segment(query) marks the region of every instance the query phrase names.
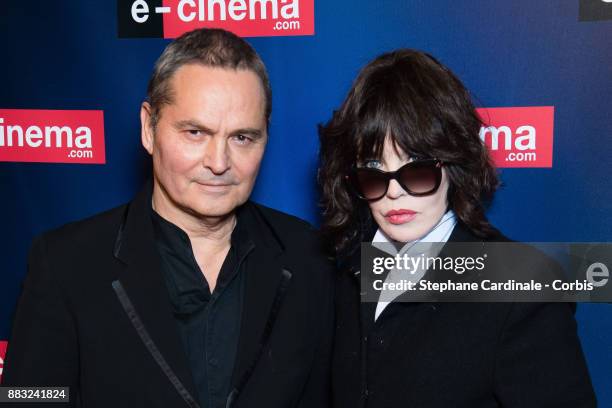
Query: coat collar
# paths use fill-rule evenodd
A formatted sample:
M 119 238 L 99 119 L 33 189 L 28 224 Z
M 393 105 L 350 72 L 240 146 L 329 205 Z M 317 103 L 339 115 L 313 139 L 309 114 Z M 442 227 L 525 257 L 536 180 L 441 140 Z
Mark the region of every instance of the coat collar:
M 389 311 L 386 308 L 375 322 L 374 318 L 377 305 L 377 302 L 360 302 L 360 322 L 362 334 L 369 333 L 373 326 L 381 321 L 383 316 Z M 446 243 L 455 243 L 462 242 L 469 243 L 482 242 L 483 240 L 474 235 L 463 222 L 458 219 Z M 351 256 L 348 262 L 349 267 L 347 272 L 353 277 L 361 292 L 361 250 L 356 250 Z M 394 300 L 395 304 L 401 304 L 405 307 L 411 307 L 420 304 L 421 300 L 415 301 L 415 295 L 404 293 Z M 463 254 L 455 253 L 458 247 L 452 246 L 453 249 L 449 249 L 450 245 L 444 245 L 438 255 L 439 257 L 454 256 L 459 256 Z M 404 296 L 410 296 L 411 300 L 408 303 L 401 300 Z M 374 247 L 374 251 L 379 251 L 383 257 L 388 255 L 386 253 Z M 435 280 L 435 272 L 429 275 L 429 279 Z M 373 232 L 370 239 L 374 236 Z
M 153 341 L 178 378 L 192 395 L 197 395 L 188 363 L 176 324 L 160 265 L 160 259 L 155 246 L 153 225 L 151 219 L 151 203 L 153 184 L 151 179 L 127 206 L 115 241 L 114 254 L 125 266 L 119 275 L 119 279 Z M 265 338 L 266 328 L 272 323 L 277 312 L 272 306 L 276 305 L 280 289 L 288 284 L 287 273 L 291 275 L 284 266 L 284 245 L 277 232 L 257 205 L 248 201 L 240 209 L 240 218 L 256 246 L 247 258 L 245 274 L 245 285 L 240 335 L 237 354 L 232 379 L 233 387 L 239 381 L 244 382 L 251 367 L 257 358 L 261 347 L 261 339 Z
M 448 242 L 480 242 L 484 240 L 472 233 L 469 229 L 461 220 L 458 219 L 447 241 Z M 347 270 L 350 274 L 355 276 L 358 280 L 360 278 L 361 260 L 361 248 L 359 247 L 352 251 L 350 255 L 343 263 L 344 267 L 341 267 L 342 270 Z M 377 229 L 373 227 L 368 238 L 371 241 Z M 441 251 L 440 256 L 444 256 L 445 252 L 444 246 Z

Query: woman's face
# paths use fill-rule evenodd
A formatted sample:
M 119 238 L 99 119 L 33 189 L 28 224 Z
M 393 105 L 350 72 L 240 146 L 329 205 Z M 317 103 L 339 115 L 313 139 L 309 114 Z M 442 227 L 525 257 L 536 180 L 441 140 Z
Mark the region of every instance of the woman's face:
M 382 231 L 392 240 L 400 242 L 408 242 L 416 240 L 422 237 L 431 230 L 434 225 L 439 221 L 446 211 L 447 205 L 448 180 L 444 167 L 442 167 L 442 181 L 436 192 L 430 195 L 421 197 L 410 196 L 395 180 L 391 180 L 386 193 L 381 199 L 369 202 L 369 206 L 374 219 Z M 391 138 L 386 138 L 382 158 L 378 160 L 368 160 L 361 165 L 377 168 L 384 171 L 394 171 L 413 160 L 400 150 L 396 151 Z

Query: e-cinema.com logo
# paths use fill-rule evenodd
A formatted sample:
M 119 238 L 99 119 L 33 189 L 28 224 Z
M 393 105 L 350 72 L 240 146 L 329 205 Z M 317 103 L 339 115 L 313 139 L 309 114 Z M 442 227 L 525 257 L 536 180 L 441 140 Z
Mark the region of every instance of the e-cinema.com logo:
M 546 168 L 552 167 L 553 151 L 554 107 L 550 106 L 537 107 L 478 108 L 478 112 L 485 125 L 480 128 L 480 137 L 489 149 L 492 159 L 497 167 L 523 167 Z
M 6 353 L 7 345 L 7 341 L 0 341 L 0 384 L 2 380 L 3 367 Z
M 144 38 L 148 37 L 167 38 L 175 38 L 188 31 L 204 27 L 225 29 L 243 37 L 278 36 L 293 36 L 314 35 L 314 0 L 117 0 L 118 20 L 118 34 L 120 38 Z
M 105 164 L 105 157 L 104 126 L 103 111 L 97 110 L 38 110 L 16 109 L 0 109 L 0 161 L 17 162 L 42 162 L 65 163 Z

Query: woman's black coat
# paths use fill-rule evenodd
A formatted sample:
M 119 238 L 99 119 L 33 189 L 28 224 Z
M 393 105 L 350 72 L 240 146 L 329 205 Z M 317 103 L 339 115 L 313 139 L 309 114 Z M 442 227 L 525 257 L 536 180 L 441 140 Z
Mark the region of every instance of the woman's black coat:
M 334 405 L 340 408 L 389 408 L 403 407 L 426 408 L 547 408 L 576 408 L 596 406 L 595 396 L 577 334 L 573 303 L 391 303 L 374 323 L 375 303 L 360 303 L 359 250 L 342 268 L 338 278 L 336 326 L 332 381 Z M 460 221 L 453 230 L 449 242 L 480 241 Z M 518 268 L 534 259 L 514 260 Z M 500 235 L 495 241 L 508 239 Z

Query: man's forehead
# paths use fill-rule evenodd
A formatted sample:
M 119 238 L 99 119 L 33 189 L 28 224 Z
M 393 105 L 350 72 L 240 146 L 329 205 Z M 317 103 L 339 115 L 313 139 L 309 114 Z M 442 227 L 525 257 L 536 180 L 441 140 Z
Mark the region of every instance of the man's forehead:
M 169 88 L 167 93 L 170 97 L 167 104 L 171 110 L 179 110 L 198 119 L 197 111 L 205 110 L 211 112 L 231 111 L 242 116 L 257 116 L 257 122 L 260 116 L 265 122 L 265 95 L 256 74 L 249 70 L 238 70 L 205 66 L 198 64 L 190 64 L 181 67 L 169 81 Z M 189 118 L 181 118 L 185 120 Z
M 188 63 L 179 67 L 176 71 L 170 78 L 168 82 L 171 87 L 179 85 L 185 85 L 189 90 L 196 86 L 232 85 L 256 89 L 264 95 L 263 85 L 256 72 L 250 69 L 236 69 L 229 67 L 219 67 L 196 63 Z

